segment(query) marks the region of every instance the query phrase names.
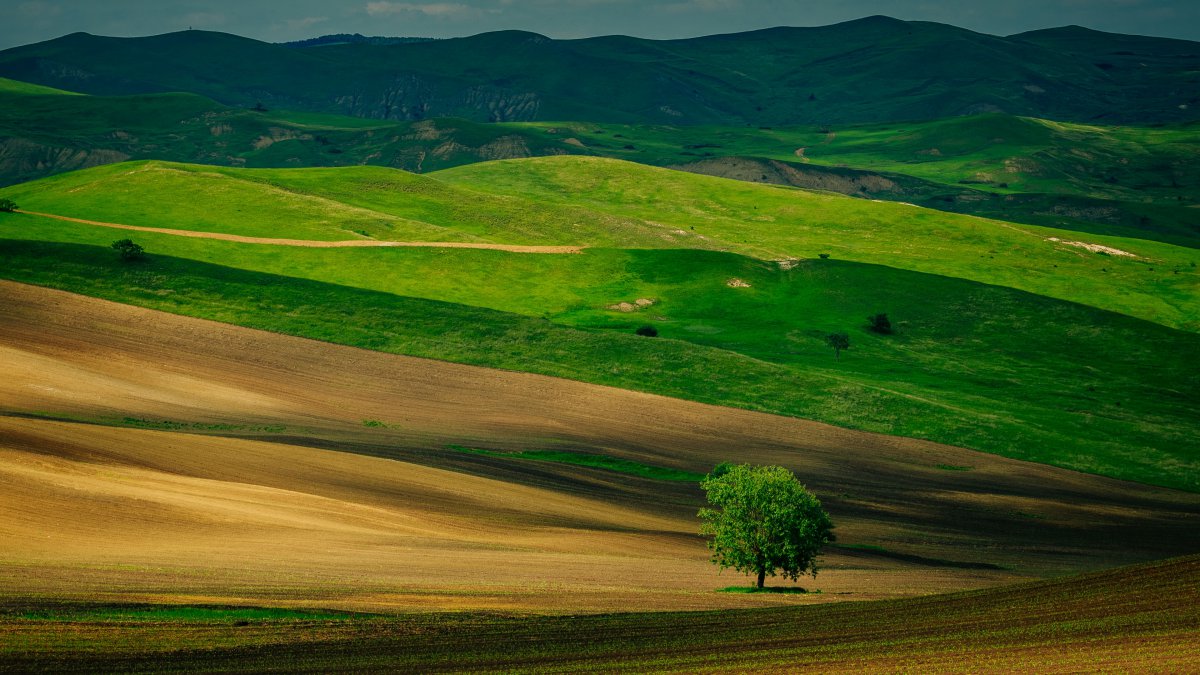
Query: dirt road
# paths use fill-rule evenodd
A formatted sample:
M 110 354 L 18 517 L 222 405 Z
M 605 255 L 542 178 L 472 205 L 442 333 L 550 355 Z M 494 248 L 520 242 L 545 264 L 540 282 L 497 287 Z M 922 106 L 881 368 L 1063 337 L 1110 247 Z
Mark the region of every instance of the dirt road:
M 575 246 L 536 246 L 467 242 L 403 242 L 360 239 L 356 240 L 330 241 L 253 237 L 231 234 L 138 226 L 82 219 L 53 214 L 22 210 L 23 214 L 103 227 L 135 231 L 149 232 L 195 238 L 215 239 L 242 243 L 319 248 L 366 247 L 423 247 L 480 249 L 497 250 L 517 253 L 570 254 L 580 253 L 584 248 Z

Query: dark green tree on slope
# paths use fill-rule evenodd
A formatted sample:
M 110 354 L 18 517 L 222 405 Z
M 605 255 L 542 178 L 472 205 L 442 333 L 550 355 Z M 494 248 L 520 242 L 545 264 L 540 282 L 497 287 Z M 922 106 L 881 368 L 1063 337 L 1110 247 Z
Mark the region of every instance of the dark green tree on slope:
M 720 465 L 701 483 L 711 508 L 701 509 L 698 515 L 704 521 L 700 533 L 710 536 L 709 547 L 713 552 L 712 561 L 723 569 L 732 567 L 741 573 L 757 575 L 757 588 L 763 588 L 766 576 L 779 574 L 794 581 L 802 574 L 817 572 L 816 559 L 821 547 L 834 540 L 832 523 L 815 496 L 800 483 L 792 472 L 777 466 L 759 467 L 744 465 Z
M 145 256 L 143 247 L 129 239 L 122 239 L 112 243 L 111 248 L 117 251 L 122 261 L 129 262 L 133 262 L 143 259 Z

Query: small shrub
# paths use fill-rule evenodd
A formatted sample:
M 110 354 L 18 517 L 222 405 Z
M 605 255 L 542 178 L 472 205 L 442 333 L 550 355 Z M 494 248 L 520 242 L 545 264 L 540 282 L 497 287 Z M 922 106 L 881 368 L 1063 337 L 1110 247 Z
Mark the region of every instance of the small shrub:
M 145 255 L 143 247 L 128 239 L 123 239 L 112 243 L 111 248 L 117 251 L 121 259 L 126 262 L 131 262 L 143 259 Z
M 15 212 L 18 208 L 16 203 L 9 199 L 0 199 L 0 212 L 5 212 L 10 213 Z
M 659 333 L 657 329 L 653 326 L 645 325 L 647 326 L 642 326 L 636 329 L 636 334 L 640 336 L 651 337 L 657 337 Z
M 868 325 L 868 329 L 879 334 L 891 334 L 893 330 L 891 323 L 886 313 L 879 313 L 874 315 L 867 317 Z
M 845 333 L 831 333 L 826 336 L 826 341 L 835 351 L 835 359 L 840 361 L 840 352 L 850 348 L 850 343 L 849 336 Z
M 821 253 L 817 255 L 820 257 L 819 258 L 823 260 L 828 259 L 830 258 L 830 254 L 826 253 Z

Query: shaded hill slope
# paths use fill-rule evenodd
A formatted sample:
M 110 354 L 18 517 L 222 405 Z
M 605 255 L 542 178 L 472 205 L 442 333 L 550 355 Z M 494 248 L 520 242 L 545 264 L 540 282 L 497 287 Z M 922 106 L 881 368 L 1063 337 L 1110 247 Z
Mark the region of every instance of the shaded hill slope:
M 199 95 L 172 93 L 122 96 L 75 96 L 47 95 L 36 86 L 9 80 L 11 87 L 0 87 L 0 186 L 58 173 L 133 159 L 158 159 L 230 166 L 265 167 L 305 167 L 374 164 L 424 172 L 483 160 L 588 152 L 584 148 L 534 130 L 479 124 L 459 119 L 396 123 L 311 113 L 248 110 L 225 106 Z
M 1060 119 L 1153 122 L 1194 119 L 1200 110 L 1195 91 L 1200 50 L 1183 41 L 1122 36 L 1062 29 L 1001 39 L 939 24 L 875 17 L 819 28 L 783 28 L 683 40 L 653 41 L 618 36 L 556 41 L 533 33 L 506 31 L 457 39 L 393 45 L 348 44 L 296 49 L 218 33 L 190 31 L 143 38 L 105 38 L 81 33 L 0 52 L 0 75 L 91 94 L 124 94 L 181 91 L 201 94 L 226 104 L 249 107 L 261 101 L 269 107 L 340 113 L 378 119 L 414 120 L 449 115 L 482 121 L 577 119 L 616 122 L 754 125 L 855 122 L 924 119 L 989 111 Z

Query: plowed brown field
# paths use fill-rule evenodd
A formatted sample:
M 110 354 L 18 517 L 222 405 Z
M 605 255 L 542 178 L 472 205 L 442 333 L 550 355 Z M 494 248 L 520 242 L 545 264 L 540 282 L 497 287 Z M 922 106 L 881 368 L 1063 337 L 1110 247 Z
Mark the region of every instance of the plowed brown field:
M 0 284 L 0 585 L 2 595 L 114 600 L 148 600 L 391 609 L 482 608 L 560 612 L 720 607 L 889 597 L 961 589 L 1142 561 L 1200 550 L 1200 496 L 1126 483 L 925 442 L 860 433 L 800 420 L 716 407 L 551 378 L 388 355 L 130 307 L 5 281 Z M 711 567 L 694 516 L 702 495 L 694 484 L 655 481 L 596 469 L 464 454 L 449 446 L 574 450 L 701 472 L 722 460 L 780 463 L 793 469 L 821 497 L 837 524 L 840 543 L 882 548 L 831 548 L 819 577 L 801 582 L 820 595 L 742 595 L 713 592 L 746 580 Z M 179 432 L 127 428 L 133 425 L 170 420 Z

